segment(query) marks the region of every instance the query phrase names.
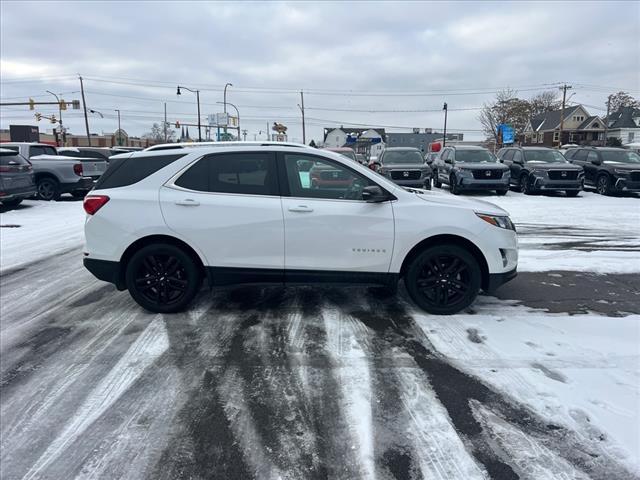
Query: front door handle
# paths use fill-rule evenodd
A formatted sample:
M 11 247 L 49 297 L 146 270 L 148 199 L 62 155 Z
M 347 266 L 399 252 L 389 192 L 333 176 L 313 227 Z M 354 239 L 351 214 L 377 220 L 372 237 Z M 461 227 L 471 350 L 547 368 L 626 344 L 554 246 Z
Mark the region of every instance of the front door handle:
M 294 207 L 293 206 L 288 209 L 289 211 L 294 212 L 313 212 L 313 208 L 303 205 L 299 205 Z
M 176 205 L 183 206 L 198 206 L 201 204 L 197 201 L 192 199 L 185 199 L 183 200 L 179 200 L 175 202 Z

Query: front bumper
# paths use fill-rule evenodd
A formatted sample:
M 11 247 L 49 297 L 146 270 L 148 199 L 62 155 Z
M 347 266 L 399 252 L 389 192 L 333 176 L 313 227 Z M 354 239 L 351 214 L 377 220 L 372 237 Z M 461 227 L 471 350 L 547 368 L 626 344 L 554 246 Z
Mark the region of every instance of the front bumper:
M 626 178 L 617 178 L 614 186 L 617 191 L 624 192 L 640 192 L 640 182 L 636 181 L 636 182 L 630 180 Z
M 534 190 L 549 191 L 583 190 L 584 180 L 581 176 L 575 180 L 551 180 L 547 178 L 536 176 L 533 184 Z
M 460 177 L 458 181 L 458 185 L 460 189 L 479 190 L 509 190 L 509 177 L 499 179 L 485 180 L 481 180 L 473 178 L 465 177 Z

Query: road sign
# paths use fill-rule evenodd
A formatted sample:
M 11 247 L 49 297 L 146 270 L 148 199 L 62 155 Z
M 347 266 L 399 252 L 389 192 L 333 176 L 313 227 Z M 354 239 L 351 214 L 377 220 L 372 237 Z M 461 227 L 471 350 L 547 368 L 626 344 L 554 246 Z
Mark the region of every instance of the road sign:
M 513 144 L 515 140 L 514 130 L 513 127 L 507 124 L 500 124 L 498 127 L 498 134 L 502 136 L 502 144 Z
M 223 113 L 216 113 L 216 123 L 214 123 L 218 126 L 227 126 L 228 124 L 228 117 L 229 117 L 228 113 L 221 112 Z

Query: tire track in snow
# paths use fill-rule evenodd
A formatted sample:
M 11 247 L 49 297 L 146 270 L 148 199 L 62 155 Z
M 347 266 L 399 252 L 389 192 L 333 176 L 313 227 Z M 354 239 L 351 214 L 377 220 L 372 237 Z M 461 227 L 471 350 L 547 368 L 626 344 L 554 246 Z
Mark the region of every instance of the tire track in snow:
M 141 376 L 145 369 L 153 364 L 169 347 L 167 335 L 163 321 L 157 316 L 142 333 L 104 379 L 89 394 L 81 407 L 59 435 L 55 439 L 40 458 L 24 476 L 24 480 L 28 480 L 39 477 L 44 469 L 58 459 L 71 444 L 79 438 L 91 425 L 97 419 Z

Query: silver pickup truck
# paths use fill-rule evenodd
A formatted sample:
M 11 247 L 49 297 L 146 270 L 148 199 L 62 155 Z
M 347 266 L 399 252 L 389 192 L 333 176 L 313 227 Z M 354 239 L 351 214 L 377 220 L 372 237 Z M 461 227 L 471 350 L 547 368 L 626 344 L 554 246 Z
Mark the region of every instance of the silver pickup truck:
M 64 193 L 70 193 L 75 197 L 81 198 L 92 188 L 97 180 L 107 168 L 107 161 L 91 158 L 76 158 L 60 155 L 53 146 L 39 143 L 13 142 L 1 143 L 2 148 L 12 149 L 28 159 L 33 166 L 34 171 L 38 197 L 44 200 L 57 200 Z

